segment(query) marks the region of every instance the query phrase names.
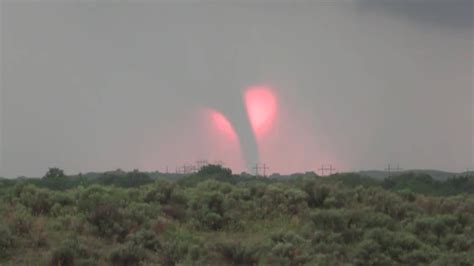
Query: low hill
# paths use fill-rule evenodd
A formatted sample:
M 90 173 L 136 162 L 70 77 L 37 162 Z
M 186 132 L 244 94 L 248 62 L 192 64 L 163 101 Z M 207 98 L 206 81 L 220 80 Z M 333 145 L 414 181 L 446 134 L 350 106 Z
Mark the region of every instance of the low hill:
M 371 170 L 359 171 L 358 173 L 361 175 L 374 178 L 377 179 L 384 179 L 390 176 L 393 176 L 406 174 L 410 173 L 423 174 L 430 175 L 433 179 L 438 180 L 445 180 L 451 177 L 463 175 L 468 172 L 461 173 L 449 172 L 437 170 L 427 169 L 415 169 L 411 170 L 406 170 L 398 172 L 392 172 L 377 170 Z

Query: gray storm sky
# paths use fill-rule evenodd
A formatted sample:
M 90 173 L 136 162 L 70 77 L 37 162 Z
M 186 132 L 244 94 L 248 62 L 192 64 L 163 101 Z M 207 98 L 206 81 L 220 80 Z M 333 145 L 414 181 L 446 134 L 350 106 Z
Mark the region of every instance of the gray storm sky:
M 70 173 L 133 168 L 164 170 L 165 164 L 170 166 L 197 159 L 183 155 L 193 148 L 176 145 L 176 151 L 167 151 L 161 143 L 171 141 L 169 132 L 178 132 L 183 138 L 200 139 L 184 117 L 202 107 L 216 108 L 230 118 L 240 137 L 247 162 L 257 157 L 241 100 L 242 89 L 253 84 L 271 84 L 290 115 L 285 122 L 301 129 L 319 149 L 314 153 L 328 153 L 340 163 L 340 170 L 381 169 L 389 162 L 407 168 L 429 168 L 457 171 L 474 168 L 473 9 L 473 1 L 352 1 L 260 2 L 256 4 L 242 1 L 209 2 L 201 1 L 175 3 L 152 1 L 137 3 L 101 1 L 1 2 L 0 176 L 41 176 L 49 167 L 58 166 Z M 298 137 L 282 134 L 280 142 L 297 146 Z M 280 168 L 284 171 L 315 170 L 316 164 L 301 167 L 307 169 Z M 280 157 L 305 159 L 281 150 Z

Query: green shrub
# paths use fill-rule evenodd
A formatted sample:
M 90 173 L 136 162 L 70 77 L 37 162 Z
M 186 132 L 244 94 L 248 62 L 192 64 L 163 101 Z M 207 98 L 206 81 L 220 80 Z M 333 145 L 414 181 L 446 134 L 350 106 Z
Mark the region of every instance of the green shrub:
M 455 228 L 460 227 L 460 228 L 463 226 L 458 223 L 459 221 L 457 217 L 453 215 L 437 215 L 439 216 L 421 217 L 415 219 L 409 226 L 412 232 L 424 239 L 424 240 L 438 243 L 448 232 L 453 232 Z
M 58 266 L 63 266 L 74 265 L 75 257 L 74 250 L 67 246 L 60 246 L 53 251 L 51 259 L 51 265 Z
M 393 265 L 395 264 L 383 251 L 382 247 L 376 241 L 372 240 L 363 240 L 357 247 L 354 256 L 354 264 L 362 266 L 371 265 L 375 266 L 376 265 Z
M 258 250 L 252 246 L 243 245 L 239 242 L 221 242 L 216 244 L 216 249 L 223 257 L 226 261 L 232 265 L 256 265 L 258 258 Z
M 103 236 L 110 237 L 115 236 L 119 238 L 123 238 L 128 234 L 131 224 L 130 220 L 124 214 L 122 207 L 126 206 L 127 200 L 126 193 L 119 189 L 106 189 L 99 186 L 95 185 L 86 189 L 79 197 L 78 206 L 80 211 L 84 213 L 87 221 L 96 229 L 97 233 Z
M 348 227 L 355 226 L 359 228 L 365 229 L 378 228 L 386 228 L 390 230 L 395 230 L 397 226 L 396 227 L 396 222 L 393 218 L 388 215 L 384 213 L 367 210 L 358 210 L 353 212 L 350 216 L 350 220 L 348 222 Z
M 463 234 L 459 235 L 454 235 L 452 234 L 447 236 L 444 240 L 444 245 L 450 250 L 457 252 L 466 252 L 470 250 L 470 249 L 474 249 L 474 238 L 468 236 Z
M 446 253 L 448 254 L 443 254 L 437 259 L 431 263 L 431 265 L 436 266 L 472 266 L 474 261 L 474 256 L 470 255 L 466 253 L 459 253 L 455 254 L 451 253 Z
M 349 219 L 346 211 L 338 209 L 330 209 L 328 210 L 319 210 L 315 212 L 311 216 L 311 218 L 316 227 L 323 230 L 329 230 L 337 232 L 340 232 L 348 228 L 349 223 Z
M 131 243 L 133 245 L 141 247 L 152 251 L 156 251 L 160 249 L 161 245 L 157 235 L 153 232 L 149 230 L 145 230 L 143 229 L 138 231 L 132 235 L 128 237 L 127 241 Z
M 146 203 L 131 203 L 125 208 L 121 210 L 124 219 L 128 219 L 130 223 L 139 226 L 148 222 L 152 218 L 157 217 L 160 213 L 160 206 L 156 204 L 155 205 Z
M 171 231 L 166 234 L 166 240 L 162 242 L 162 247 L 159 253 L 161 258 L 160 262 L 164 265 L 174 265 L 178 264 L 183 265 L 199 265 L 206 264 L 207 252 L 204 245 L 199 240 L 188 233 L 180 231 Z
M 51 256 L 51 265 L 59 266 L 80 265 L 97 265 L 98 254 L 93 251 L 89 251 L 77 238 L 71 238 L 61 242 L 59 246 L 54 249 Z
M 123 220 L 122 214 L 116 206 L 112 203 L 107 203 L 96 206 L 94 210 L 89 213 L 87 217 L 87 221 L 96 227 L 98 231 L 98 233 L 104 236 L 109 236 L 118 235 L 122 236 L 126 233 L 126 229 L 122 227 L 121 223 Z
M 14 233 L 21 236 L 29 235 L 32 230 L 33 226 L 33 217 L 25 210 L 20 208 L 20 209 L 15 212 L 12 219 L 11 228 Z
M 9 228 L 2 224 L 0 224 L 0 256 L 7 256 L 14 243 L 14 239 L 12 234 Z
M 138 246 L 131 243 L 126 244 L 117 246 L 111 253 L 109 258 L 111 265 L 118 266 L 133 266 L 140 265 L 140 262 L 144 261 L 146 257 L 145 252 L 142 248 Z
M 26 207 L 35 215 L 49 214 L 49 212 L 54 202 L 51 199 L 49 190 L 44 189 L 31 185 L 26 185 L 17 191 L 18 195 L 18 201 Z
M 273 234 L 267 246 L 268 250 L 268 258 L 266 263 L 274 265 L 276 264 L 281 265 L 301 265 L 311 260 L 311 257 L 307 249 L 306 244 L 309 242 L 300 236 L 292 232 L 288 232 L 286 233 L 281 233 Z
M 283 213 L 293 215 L 299 213 L 307 208 L 307 194 L 301 190 L 296 188 L 288 188 L 280 184 L 273 184 L 268 186 L 262 198 L 263 204 L 263 209 L 262 211 L 266 214 L 275 214 L 279 215 Z
M 224 200 L 225 198 L 223 194 L 217 191 L 205 191 L 203 192 L 199 192 L 196 196 L 191 202 L 191 210 L 192 214 L 198 222 L 196 226 L 213 230 L 218 230 L 224 227 L 228 222 L 230 218 L 225 215 L 225 211 Z
M 176 188 L 176 184 L 169 181 L 161 180 L 157 180 L 153 185 L 151 189 L 145 194 L 144 201 L 149 203 L 153 202 L 157 202 L 161 204 L 166 204 L 170 203 L 173 194 Z
M 326 186 L 322 186 L 318 184 L 313 180 L 311 180 L 303 184 L 303 189 L 304 191 L 307 195 L 307 203 L 310 208 L 322 207 L 326 199 L 330 194 L 330 189 Z

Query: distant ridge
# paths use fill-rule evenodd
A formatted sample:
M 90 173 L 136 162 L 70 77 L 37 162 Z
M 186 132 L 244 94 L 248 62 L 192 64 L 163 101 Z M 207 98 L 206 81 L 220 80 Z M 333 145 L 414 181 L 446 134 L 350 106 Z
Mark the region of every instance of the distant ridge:
M 397 172 L 392 172 L 377 170 L 371 170 L 359 171 L 358 173 L 361 175 L 377 179 L 383 179 L 389 177 L 389 175 L 397 175 L 409 173 L 425 174 L 430 175 L 433 179 L 440 180 L 445 180 L 451 177 L 459 176 L 464 175 L 474 175 L 474 171 L 455 173 L 457 172 L 449 172 L 437 170 L 427 169 L 414 169 L 410 170 L 406 170 Z

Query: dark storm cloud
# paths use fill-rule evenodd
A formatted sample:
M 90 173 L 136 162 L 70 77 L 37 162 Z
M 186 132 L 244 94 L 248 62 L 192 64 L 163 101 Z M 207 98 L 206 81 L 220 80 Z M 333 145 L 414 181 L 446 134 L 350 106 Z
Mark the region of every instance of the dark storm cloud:
M 398 17 L 401 19 L 408 19 L 417 22 L 433 26 L 455 28 L 457 29 L 472 30 L 473 24 L 473 6 L 474 1 L 470 0 L 442 0 L 438 1 L 428 0 L 395 0 L 391 1 L 387 0 L 359 0 L 358 7 L 361 11 L 378 12 L 382 12 L 392 16 Z

